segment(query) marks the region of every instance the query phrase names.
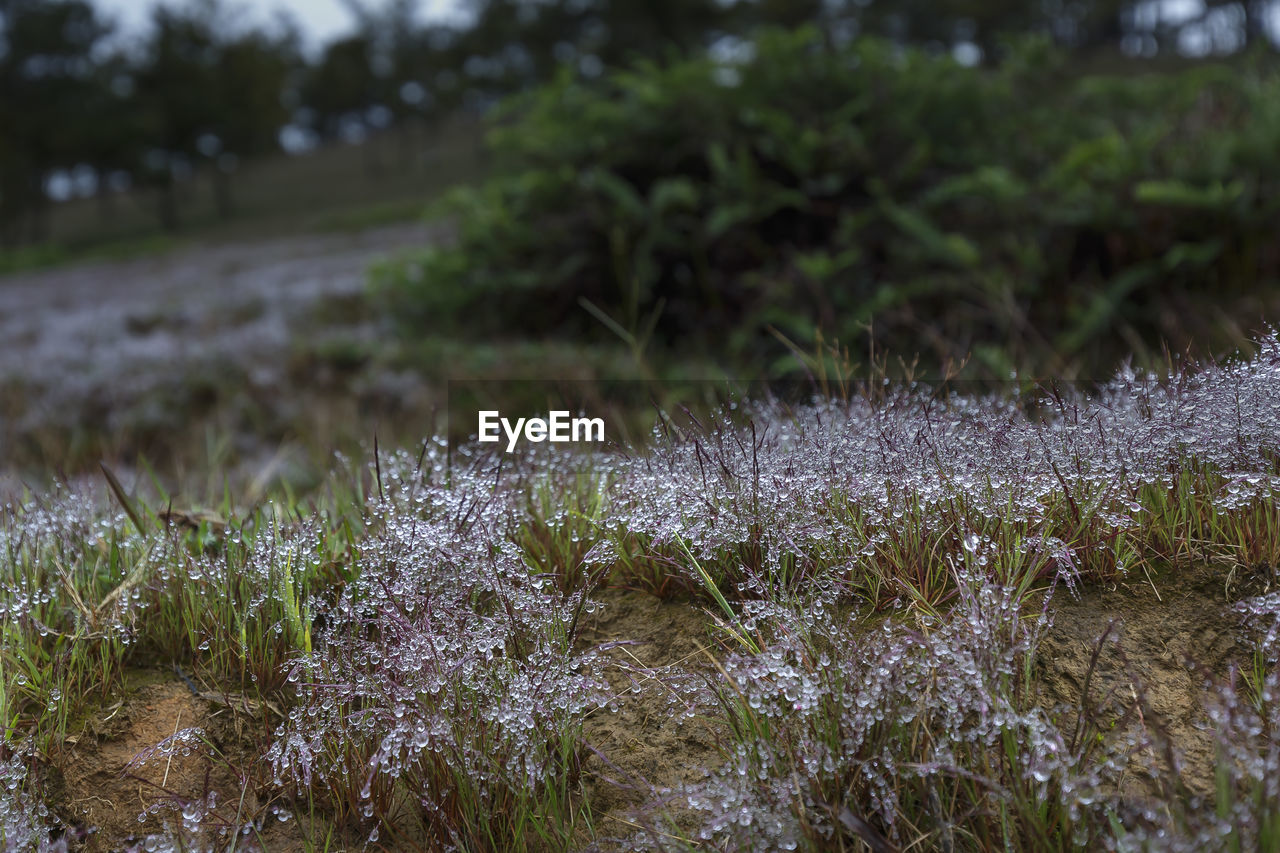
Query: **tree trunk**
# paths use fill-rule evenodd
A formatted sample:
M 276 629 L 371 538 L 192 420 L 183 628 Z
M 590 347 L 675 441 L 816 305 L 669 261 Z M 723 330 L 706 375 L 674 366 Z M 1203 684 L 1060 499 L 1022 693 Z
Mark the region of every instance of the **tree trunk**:
M 231 176 L 227 171 L 215 165 L 212 179 L 216 210 L 219 218 L 225 221 L 231 219 L 234 212 L 233 200 L 231 190 Z
M 36 169 L 29 185 L 28 226 L 28 239 L 31 244 L 39 244 L 48 240 L 50 233 L 49 199 L 45 191 L 43 175 L 45 170 Z
M 380 147 L 379 132 L 369 132 L 360 144 L 363 151 L 365 177 L 371 180 L 380 177 L 383 172 L 383 162 Z
M 95 193 L 98 213 L 102 225 L 110 226 L 116 218 L 117 207 L 116 200 L 107 180 L 109 173 L 108 169 L 97 168 L 98 181 Z
M 406 117 L 397 124 L 395 132 L 397 137 L 399 160 L 399 167 L 401 172 L 412 172 L 414 165 L 413 127 L 410 119 Z
M 1270 0 L 1253 0 L 1245 4 L 1245 12 L 1246 16 L 1245 25 L 1246 47 L 1251 48 L 1272 43 L 1267 30 L 1266 20 L 1273 4 Z
M 162 229 L 168 232 L 174 232 L 178 230 L 180 225 L 178 211 L 176 185 L 172 174 L 166 174 L 159 188 L 158 201 L 158 210 L 159 218 Z

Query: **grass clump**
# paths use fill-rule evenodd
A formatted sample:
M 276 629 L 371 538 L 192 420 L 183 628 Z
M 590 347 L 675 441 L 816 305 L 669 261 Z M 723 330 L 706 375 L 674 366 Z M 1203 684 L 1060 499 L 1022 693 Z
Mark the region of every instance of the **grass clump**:
M 622 532 L 601 557 L 616 560 L 639 540 L 652 560 L 666 563 L 687 589 L 717 588 L 738 597 L 768 598 L 822 578 L 838 580 L 848 595 L 880 607 L 917 603 L 932 609 L 950 600 L 954 565 L 971 559 L 999 581 L 1021 588 L 1059 576 L 1109 583 L 1160 564 L 1210 552 L 1231 564 L 1257 567 L 1273 557 L 1277 544 L 1273 493 L 1278 484 L 1275 433 L 1279 342 L 1271 335 L 1256 358 L 1226 368 L 1176 368 L 1164 381 L 1127 371 L 1092 393 L 1047 388 L 1031 399 L 963 396 L 942 388 L 905 389 L 879 403 L 863 398 L 794 407 L 762 402 L 747 410 L 747 425 L 726 424 L 618 462 L 604 529 Z
M 355 578 L 323 613 L 326 629 L 313 651 L 293 666 L 288 679 L 298 684 L 297 701 L 269 754 L 279 780 L 302 787 L 342 814 L 373 822 L 370 841 L 483 850 L 513 849 L 537 840 L 555 850 L 564 847 L 585 817 L 572 796 L 583 749 L 579 736 L 582 715 L 604 704 L 606 696 L 595 655 L 574 650 L 579 610 L 588 604 L 586 588 L 564 595 L 552 577 L 531 572 L 512 534 L 525 521 L 517 492 L 498 490 L 500 471 L 454 471 L 449 489 L 432 470 L 421 477 L 388 471 L 393 486 L 370 507 L 369 529 L 355 556 Z
M 753 620 L 765 642 L 758 654 L 733 654 L 724 661 L 724 677 L 701 699 L 727 714 L 733 728 L 727 761 L 706 780 L 678 792 L 679 801 L 698 812 L 702 822 L 690 844 L 742 850 L 899 849 L 920 844 L 946 849 L 1088 849 L 1109 832 L 1104 793 L 1125 766 L 1124 749 L 1063 728 L 1037 705 L 1030 665 L 1045 619 L 1024 617 L 1017 591 L 984 579 L 961 577 L 956 604 L 933 630 L 919 633 L 842 618 L 822 600 L 806 602 L 804 607 L 768 606 L 754 608 Z
M 140 751 L 129 772 L 190 749 L 209 754 L 225 783 L 148 802 L 146 814 L 182 813 L 185 823 L 146 842 L 177 849 L 265 832 L 273 813 L 304 817 L 318 846 L 342 837 L 394 849 L 574 849 L 608 842 L 601 785 L 644 795 L 636 813 L 605 812 L 637 829 L 625 846 L 745 849 L 1270 849 L 1276 843 L 1277 605 L 1273 589 L 1280 476 L 1280 339 L 1259 339 L 1256 355 L 1223 365 L 1178 365 L 1159 377 L 1127 371 L 1094 389 L 1043 388 L 1021 399 L 913 385 L 834 400 L 743 402 L 725 417 L 659 432 L 648 446 L 506 454 L 430 441 L 419 453 L 375 451 L 369 467 L 339 466 L 324 491 L 237 510 L 226 493 L 206 511 L 179 510 L 157 485 L 141 496 L 110 475 L 97 489 L 63 487 L 7 505 L 0 517 L 0 708 L 3 712 L 4 833 L 21 849 L 70 838 L 77 828 L 42 800 L 93 704 L 121 699 L 136 665 L 178 665 L 198 695 L 235 692 L 236 720 L 258 738 L 245 759 L 218 742 L 208 722 L 177 725 Z M 1205 692 L 1209 786 L 1190 778 L 1178 738 L 1141 675 L 1151 650 L 1128 647 L 1114 624 L 1085 638 L 1092 651 L 1068 702 L 1050 697 L 1043 677 L 1055 613 L 1099 589 L 1178 584 L 1198 571 L 1225 597 L 1236 649 L 1194 677 Z M 715 731 L 723 757 L 680 785 L 635 779 L 587 732 L 616 708 L 625 716 L 654 687 L 665 690 L 661 715 Z M 629 637 L 603 634 L 622 587 L 703 605 L 712 646 L 660 667 L 645 663 Z
M 15 745 L 15 731 L 33 729 L 37 736 L 29 746 L 47 750 L 63 732 L 71 709 L 86 697 L 105 697 L 118 684 L 129 648 L 137 637 L 131 623 L 140 603 L 142 577 L 157 555 L 151 543 L 127 526 L 125 514 L 113 512 L 84 492 L 63 486 L 48 494 L 5 506 L 0 513 L 0 653 L 0 713 L 7 745 Z

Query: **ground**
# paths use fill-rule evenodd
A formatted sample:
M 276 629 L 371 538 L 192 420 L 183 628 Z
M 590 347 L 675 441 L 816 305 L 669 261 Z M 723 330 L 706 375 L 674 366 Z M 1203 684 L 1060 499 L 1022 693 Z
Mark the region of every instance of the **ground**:
M 440 228 L 410 223 L 365 231 L 187 247 L 156 256 L 124 261 L 102 261 L 0 277 L 0 443 L 20 450 L 27 469 L 65 470 L 68 465 L 92 463 L 95 456 L 129 465 L 143 452 L 163 467 L 180 447 L 203 446 L 209 425 L 233 446 L 247 471 L 261 470 L 283 451 L 287 460 L 300 440 L 297 423 L 304 420 L 317 441 L 342 433 L 344 421 L 367 422 L 369 413 L 417 409 L 427 391 L 413 373 L 378 366 L 339 384 L 334 376 L 358 361 L 383 331 L 362 306 L 370 263 L 395 252 L 424 247 L 440 237 Z M 316 400 L 285 387 L 306 387 Z
M 212 825 L 235 824 L 236 813 L 261 814 L 265 804 L 257 800 L 264 772 L 256 763 L 277 712 L 252 705 L 233 692 L 194 689 L 181 674 L 167 669 L 134 670 L 125 695 L 86 714 L 54 760 L 57 798 L 53 805 L 67 825 L 93 829 L 81 849 L 94 852 L 120 849 L 181 820 L 180 808 L 165 803 L 198 800 L 211 790 L 220 793 Z M 1079 708 L 1086 680 L 1096 706 L 1118 705 L 1139 689 L 1158 717 L 1143 722 L 1168 736 L 1181 761 L 1181 779 L 1195 793 L 1209 793 L 1213 784 L 1214 748 L 1204 709 L 1208 693 L 1204 675 L 1220 675 L 1247 663 L 1248 648 L 1239 640 L 1238 617 L 1229 607 L 1242 590 L 1227 587 L 1225 572 L 1206 567 L 1082 591 L 1077 597 L 1060 587 L 1051 604 L 1052 624 L 1038 654 L 1038 676 L 1045 708 Z M 692 825 L 677 813 L 673 829 L 639 807 L 660 791 L 698 780 L 719 762 L 722 725 L 704 718 L 686 720 L 667 683 L 674 677 L 714 677 L 722 649 L 711 612 L 688 601 L 661 599 L 636 590 L 607 589 L 599 595 L 603 605 L 584 627 L 582 647 L 603 646 L 611 663 L 608 675 L 616 711 L 603 709 L 587 717 L 583 738 L 590 745 L 583 770 L 581 795 L 589 806 L 596 832 L 593 850 L 624 850 L 639 826 L 688 832 Z M 271 820 L 248 836 L 268 850 L 302 850 L 328 830 L 310 827 L 285 810 L 285 820 Z M 208 740 L 189 751 L 138 760 L 181 729 L 200 728 Z M 1091 675 L 1091 661 L 1104 635 L 1119 642 L 1105 644 Z M 1150 779 L 1133 778 L 1152 798 L 1159 797 Z M 337 843 L 361 848 L 364 837 L 348 836 Z M 1260 592 L 1260 574 L 1246 582 Z

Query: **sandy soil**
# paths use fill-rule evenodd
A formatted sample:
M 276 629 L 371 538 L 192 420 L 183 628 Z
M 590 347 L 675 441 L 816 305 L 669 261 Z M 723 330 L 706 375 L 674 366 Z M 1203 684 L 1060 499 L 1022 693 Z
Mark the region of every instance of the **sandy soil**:
M 126 697 L 87 716 L 54 757 L 56 808 L 63 823 L 85 837 L 81 848 L 88 853 L 122 850 L 145 843 L 147 836 L 182 826 L 183 810 L 214 795 L 205 823 L 213 836 L 225 829 L 224 846 L 239 827 L 242 850 L 258 847 L 287 851 L 302 849 L 298 823 L 279 821 L 269 804 L 260 799 L 262 777 L 258 760 L 265 717 L 272 713 L 238 696 L 211 691 L 201 697 L 172 672 L 139 671 L 132 674 L 133 687 Z M 261 829 L 245 826 L 256 819 Z
M 665 601 L 640 591 L 606 590 L 599 596 L 604 604 L 587 626 L 582 639 L 586 645 L 604 645 L 613 664 L 606 674 L 616 700 L 617 712 L 598 711 L 585 721 L 584 737 L 597 753 L 587 757 L 583 786 L 597 830 L 597 850 L 626 850 L 626 840 L 647 817 L 636 809 L 660 790 L 703 779 L 704 769 L 720 764 L 716 723 L 705 718 L 685 719 L 680 705 L 671 703 L 672 690 L 666 685 L 671 677 L 714 677 L 716 648 L 709 615 L 699 607 L 676 601 Z
M 1204 706 L 1211 695 L 1207 680 L 1227 678 L 1232 668 L 1247 664 L 1250 649 L 1242 640 L 1239 618 L 1230 605 L 1253 592 L 1261 577 L 1229 577 L 1226 570 L 1205 566 L 1170 570 L 1149 580 L 1139 576 L 1113 589 L 1087 588 L 1075 599 L 1060 590 L 1054 601 L 1054 625 L 1039 650 L 1037 661 L 1046 704 L 1079 707 L 1087 679 L 1090 705 L 1102 714 L 1119 715 L 1138 698 L 1142 700 L 1142 721 L 1152 735 L 1171 741 L 1180 765 L 1182 783 L 1197 794 L 1211 793 L 1214 783 L 1215 746 Z M 1133 780 L 1149 796 L 1159 796 L 1148 779 L 1137 775 Z M 1090 677 L 1091 662 L 1105 632 L 1107 637 Z M 1168 756 L 1159 749 L 1149 758 L 1164 766 Z

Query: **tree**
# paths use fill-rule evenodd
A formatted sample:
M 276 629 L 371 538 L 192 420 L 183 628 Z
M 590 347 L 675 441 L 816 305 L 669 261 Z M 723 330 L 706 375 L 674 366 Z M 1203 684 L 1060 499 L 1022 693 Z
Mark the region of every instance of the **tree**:
M 86 160 L 86 147 L 95 131 L 81 105 L 94 99 L 99 82 L 93 60 L 96 47 L 111 30 L 85 0 L 1 0 L 0 9 L 0 93 L 0 129 L 0 218 L 8 243 L 21 239 L 25 219 L 27 239 L 38 241 L 48 238 L 48 199 L 44 185 L 53 171 Z
M 372 47 L 366 34 L 358 34 L 335 41 L 326 46 L 319 63 L 310 69 L 302 88 L 302 100 L 313 113 L 312 125 L 322 137 L 331 139 L 340 137 L 345 129 L 358 124 L 363 130 L 364 122 L 363 114 L 375 99 L 378 87 L 371 66 Z
M 199 153 L 202 136 L 213 133 L 212 109 L 220 95 L 215 72 L 218 56 L 212 20 L 216 10 L 215 0 L 206 0 L 186 11 L 162 5 L 153 7 L 150 31 L 145 46 L 145 56 L 137 74 L 137 91 L 144 113 L 149 146 L 143 157 L 145 180 L 158 188 L 159 216 L 165 230 L 176 230 L 180 224 L 177 200 L 178 181 L 189 174 Z
M 211 124 L 212 139 L 206 136 L 204 154 L 211 161 L 217 206 L 221 216 L 230 217 L 232 210 L 230 179 L 240 160 L 278 151 L 278 131 L 289 119 L 283 95 L 292 72 L 301 62 L 295 33 L 287 32 L 280 38 L 273 38 L 261 32 L 250 31 L 219 44 L 214 72 L 216 99 Z
M 448 54 L 453 41 L 452 28 L 436 25 L 423 27 L 418 20 L 418 0 L 387 0 L 382 6 L 374 6 L 355 0 L 342 0 L 357 22 L 357 32 L 367 49 L 369 102 L 362 119 L 376 131 L 383 122 L 392 127 L 398 140 L 401 166 L 406 167 L 411 161 L 414 128 L 439 115 L 441 100 L 433 92 L 435 75 L 449 67 L 449 60 L 440 62 L 442 54 Z
M 76 147 L 80 161 L 90 166 L 97 177 L 97 194 L 103 219 L 109 222 L 113 212 L 112 205 L 111 178 L 118 174 L 135 175 L 139 170 L 141 153 L 145 144 L 145 122 L 136 93 L 132 58 L 125 51 L 116 49 L 99 60 L 94 73 L 94 84 L 79 105 L 80 114 L 77 126 L 83 130 Z
M 144 115 L 148 149 L 143 157 L 144 174 L 159 190 L 160 219 L 166 229 L 178 228 L 177 184 L 202 164 L 210 167 L 219 215 L 231 215 L 230 178 L 239 160 L 277 149 L 277 133 L 288 117 L 282 97 L 291 69 L 299 62 L 295 34 L 287 32 L 278 39 L 253 31 L 233 35 L 219 0 L 200 0 L 192 6 L 180 9 L 161 5 L 154 8 L 143 60 L 136 74 L 138 95 Z

